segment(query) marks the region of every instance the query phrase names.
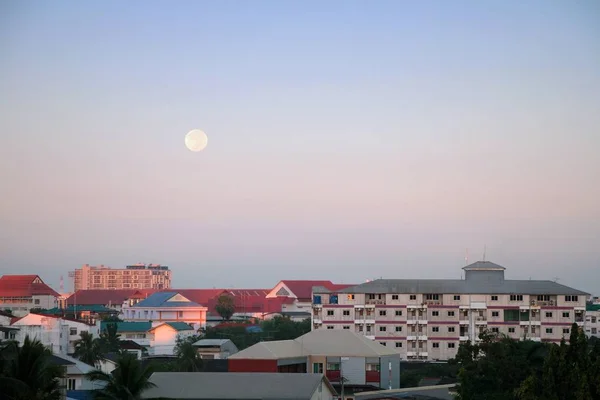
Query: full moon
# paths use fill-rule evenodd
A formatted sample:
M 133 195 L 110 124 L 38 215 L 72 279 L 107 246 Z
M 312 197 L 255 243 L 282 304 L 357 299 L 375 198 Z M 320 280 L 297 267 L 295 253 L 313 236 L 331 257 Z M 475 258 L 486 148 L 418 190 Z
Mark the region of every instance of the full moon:
M 208 139 L 206 134 L 202 130 L 194 129 L 187 133 L 185 137 L 185 145 L 190 151 L 197 152 L 204 150 L 206 148 Z

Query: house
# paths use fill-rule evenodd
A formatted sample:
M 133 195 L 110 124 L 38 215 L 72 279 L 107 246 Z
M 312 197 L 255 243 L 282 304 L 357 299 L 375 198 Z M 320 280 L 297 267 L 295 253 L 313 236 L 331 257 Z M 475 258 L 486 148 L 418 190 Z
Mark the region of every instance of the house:
M 239 351 L 236 345 L 229 339 L 200 339 L 192 345 L 197 348 L 197 351 L 200 355 L 202 359 L 225 359 Z
M 348 330 L 315 330 L 293 340 L 274 341 L 258 343 L 233 355 L 228 358 L 230 372 L 291 372 L 324 374 L 337 387 L 343 377 L 348 387 L 357 390 L 387 388 L 399 388 L 400 356 L 396 351 Z
M 183 322 L 163 322 L 151 328 L 148 332 L 150 336 L 150 346 L 147 353 L 152 356 L 159 355 L 173 355 L 175 352 L 176 341 L 180 338 L 182 339 L 196 334 L 196 330 L 191 326 Z
M 122 340 L 131 340 L 140 345 L 146 347 L 150 347 L 150 338 L 148 332 L 152 327 L 152 322 L 148 321 L 139 321 L 133 322 L 121 321 L 117 322 L 103 321 L 101 323 L 100 331 L 102 332 L 106 330 L 109 324 L 115 324 L 117 328 L 117 334 L 119 334 Z
M 594 336 L 600 338 L 600 304 L 593 304 L 588 303 L 586 306 L 586 317 L 584 325 L 585 332 L 588 337 Z
M 266 296 L 267 299 L 283 298 L 289 300 L 282 303 L 281 312 L 282 316 L 290 312 L 289 316 L 293 316 L 297 320 L 302 320 L 310 317 L 312 308 L 312 293 L 313 287 L 323 287 L 333 291 L 342 289 L 353 285 L 345 285 L 335 284 L 327 280 L 281 280 Z
M 337 397 L 336 391 L 325 377 L 321 374 L 285 374 L 251 373 L 173 372 L 159 372 L 152 375 L 149 380 L 156 386 L 142 393 L 142 399 L 175 399 L 186 400 L 190 399 L 199 400 L 203 399 L 220 400 L 284 400 L 288 399 L 301 400 L 332 400 Z
M 100 331 L 100 325 L 99 321 L 93 324 L 81 321 L 40 314 L 31 313 L 12 322 L 11 326 L 20 328 L 15 339 L 22 344 L 26 336 L 37 339 L 43 344 L 51 349 L 53 353 L 61 356 L 74 353 L 75 349 L 75 343 L 80 337 L 80 332 L 88 332 L 94 337 L 99 337 Z
M 43 282 L 41 278 L 37 275 L 3 275 L 0 279 L 0 309 L 11 311 L 13 315 L 18 317 L 26 315 L 32 308 L 37 308 L 48 309 L 57 307 L 58 303 L 59 294 Z
M 82 307 L 93 307 L 91 306 L 104 307 L 119 312 L 124 304 L 132 305 L 146 298 L 150 295 L 156 292 L 156 290 L 148 289 L 119 289 L 115 290 L 95 289 L 78 290 L 67 298 L 65 302 L 67 308 L 72 307 L 75 309 L 82 309 Z
M 95 368 L 72 357 L 65 355 L 59 355 L 53 354 L 51 357 L 51 363 L 65 367 L 65 373 L 63 385 L 68 391 L 75 390 L 92 390 L 100 388 L 102 384 L 88 380 L 85 375 L 89 372 L 94 371 Z
M 147 298 L 133 305 L 124 305 L 122 309 L 123 320 L 132 322 L 139 321 L 168 322 L 183 322 L 191 325 L 198 329 L 206 325 L 206 317 L 207 307 L 201 305 L 176 292 L 158 292 L 151 295 Z

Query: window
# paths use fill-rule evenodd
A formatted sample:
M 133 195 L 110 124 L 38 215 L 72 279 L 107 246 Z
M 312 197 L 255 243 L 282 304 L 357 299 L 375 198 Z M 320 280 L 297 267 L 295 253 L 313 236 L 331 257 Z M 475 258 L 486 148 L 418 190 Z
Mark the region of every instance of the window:
M 523 295 L 510 295 L 510 301 L 523 301 Z
M 570 313 L 568 312 L 563 312 L 562 315 L 563 318 L 568 318 L 570 317 Z
M 432 316 L 439 316 L 439 311 L 432 311 Z
M 334 329 L 334 326 L 329 325 L 328 324 L 327 329 L 330 330 Z
M 387 315 L 387 311 L 385 310 L 380 310 L 379 313 L 380 316 L 385 316 Z
M 67 390 L 75 390 L 76 386 L 76 379 L 67 379 Z
M 578 302 L 578 296 L 576 295 L 567 295 L 569 296 L 565 296 L 565 301 L 568 302 Z
M 538 295 L 537 298 L 538 301 L 550 301 L 550 296 L 548 295 Z
M 448 343 L 448 348 L 455 348 L 455 343 Z
M 597 334 L 597 328 L 592 328 L 591 331 L 592 334 Z
M 448 332 L 451 333 L 455 332 L 455 327 L 448 327 Z
M 515 333 L 515 328 L 513 327 L 509 327 L 508 330 L 509 333 Z
M 499 317 L 499 312 L 497 311 L 493 311 L 492 313 L 492 317 Z
M 381 342 L 379 343 L 383 346 L 386 346 L 387 343 L 385 342 Z
M 591 321 L 592 323 L 596 323 L 597 319 L 596 317 L 591 317 Z
M 348 294 L 347 296 L 347 300 L 353 300 L 355 299 L 355 295 L 353 294 Z
M 366 332 L 371 332 L 371 325 L 367 325 L 366 328 Z
M 409 298 L 411 300 L 416 300 L 416 295 L 410 295 Z
M 563 328 L 563 334 L 568 334 L 570 333 L 570 329 L 568 328 Z
M 340 369 L 340 363 L 327 363 L 327 370 L 330 371 L 339 371 Z
M 396 310 L 395 312 L 395 316 L 402 316 L 403 312 L 402 314 L 402 310 Z
M 497 327 L 492 327 L 491 330 L 493 333 L 499 333 L 499 328 Z
M 447 314 L 449 317 L 453 317 L 455 316 L 455 312 L 453 311 L 448 311 Z
M 183 319 L 184 313 L 183 311 L 179 311 L 178 314 L 178 315 L 181 319 L 182 317 Z
M 344 316 L 348 316 L 350 315 L 350 311 L 348 310 L 343 310 L 343 314 Z
M 432 327 L 432 332 L 439 332 L 439 327 Z
M 546 312 L 545 315 L 546 318 L 552 318 L 553 314 L 552 312 Z
M 432 347 L 435 348 L 439 348 L 439 344 L 438 342 L 434 342 L 433 344 L 432 342 Z
M 426 294 L 426 300 L 439 300 L 439 294 Z
M 492 295 L 491 297 L 491 301 L 498 301 L 498 296 L 496 295 Z
M 363 331 L 363 326 L 361 325 L 358 326 L 358 331 L 361 332 Z
M 323 363 L 313 363 L 313 373 L 317 373 L 322 374 L 323 372 Z
M 398 300 L 399 298 L 400 297 L 396 294 L 395 294 L 393 295 L 392 296 L 392 300 Z
M 396 348 L 401 348 L 402 346 L 402 342 L 396 342 L 395 345 Z
M 380 332 L 385 332 L 387 331 L 387 327 L 385 326 L 380 326 L 379 329 Z
M 334 310 L 327 310 L 327 316 L 333 316 L 334 314 Z
M 402 326 L 396 326 L 395 329 L 396 332 L 401 332 L 402 330 Z
M 369 300 L 374 300 L 375 298 L 375 294 L 369 294 L 367 295 Z
M 350 326 L 346 326 L 348 325 L 344 326 L 343 325 L 343 329 L 348 330 L 350 329 Z
M 39 299 L 35 299 L 34 302 L 34 304 L 39 305 L 40 304 L 40 300 Z
M 552 334 L 553 332 L 553 328 L 546 328 L 546 330 L 545 330 L 547 334 Z
M 71 327 L 70 330 L 69 334 L 72 336 L 77 335 L 78 333 L 78 331 L 76 327 L 75 328 Z
M 460 295 L 454 295 L 453 298 L 454 301 L 460 301 L 461 297 Z

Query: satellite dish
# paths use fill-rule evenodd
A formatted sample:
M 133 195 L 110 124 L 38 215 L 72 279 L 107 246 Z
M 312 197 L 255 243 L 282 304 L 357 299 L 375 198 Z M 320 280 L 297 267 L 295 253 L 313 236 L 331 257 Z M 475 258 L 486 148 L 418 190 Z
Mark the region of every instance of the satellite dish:
M 194 129 L 187 133 L 185 137 L 185 144 L 187 148 L 191 151 L 196 152 L 200 152 L 206 148 L 208 139 L 206 134 L 202 130 Z

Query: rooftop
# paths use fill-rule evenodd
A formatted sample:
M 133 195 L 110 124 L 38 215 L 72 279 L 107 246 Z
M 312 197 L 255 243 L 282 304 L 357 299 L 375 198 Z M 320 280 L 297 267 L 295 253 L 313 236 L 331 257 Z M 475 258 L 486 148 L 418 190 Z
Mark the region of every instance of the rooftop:
M 145 332 L 149 331 L 152 327 L 152 322 L 118 322 L 102 321 L 100 329 L 102 331 L 106 330 L 108 324 L 117 324 L 117 333 L 130 332 Z
M 275 359 L 292 358 L 306 356 L 315 356 L 374 357 L 378 357 L 390 355 L 399 355 L 396 351 L 349 330 L 330 330 L 320 329 L 312 331 L 293 340 L 274 341 L 260 342 L 231 356 L 230 359 Z
M 190 300 L 184 296 L 177 292 L 168 291 L 170 292 L 158 292 L 151 295 L 133 306 L 134 307 L 144 308 L 145 307 L 155 307 L 159 308 L 170 307 L 176 308 L 185 307 L 201 307 L 201 305 L 197 303 Z
M 0 296 L 5 297 L 29 297 L 39 295 L 50 295 L 56 297 L 61 296 L 41 280 L 41 278 L 37 275 L 3 275 L 0 279 Z
M 143 399 L 175 398 L 180 399 L 209 399 L 214 400 L 218 399 L 229 400 L 260 399 L 265 400 L 310 399 L 324 380 L 333 394 L 335 391 L 329 382 L 320 374 L 250 373 L 170 372 L 157 372 L 150 377 L 150 381 L 157 386 L 141 394 Z
M 194 328 L 188 324 L 183 322 L 166 322 L 161 324 L 160 324 L 150 329 L 151 330 L 152 330 L 156 329 L 162 326 L 169 326 L 175 330 L 178 331 L 185 331 L 194 330 Z

